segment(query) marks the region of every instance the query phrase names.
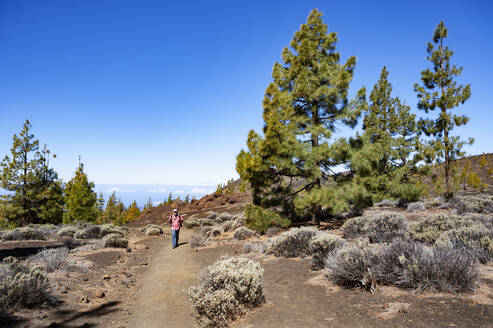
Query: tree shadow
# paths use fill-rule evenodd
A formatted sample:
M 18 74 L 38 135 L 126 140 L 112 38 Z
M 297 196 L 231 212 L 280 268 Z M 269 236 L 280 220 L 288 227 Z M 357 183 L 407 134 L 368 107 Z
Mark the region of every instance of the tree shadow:
M 0 312 L 0 327 L 14 327 L 22 325 L 24 326 L 27 322 L 27 320 L 23 318 L 12 315 L 10 315 L 6 313 Z
M 55 312 L 53 321 L 50 325 L 39 327 L 42 328 L 69 328 L 67 327 L 75 328 L 73 327 L 88 328 L 95 327 L 97 324 L 87 322 L 76 325 L 74 325 L 74 322 L 79 319 L 89 319 L 89 318 L 102 316 L 120 310 L 114 307 L 122 302 L 116 301 L 110 301 L 112 302 L 107 302 L 89 310 L 85 311 L 78 312 L 73 310 L 59 310 Z

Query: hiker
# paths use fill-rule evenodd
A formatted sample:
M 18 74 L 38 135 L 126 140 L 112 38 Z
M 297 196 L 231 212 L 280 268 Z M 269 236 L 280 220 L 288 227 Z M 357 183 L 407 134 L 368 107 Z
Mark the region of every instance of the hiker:
M 179 233 L 183 220 L 182 216 L 178 214 L 178 210 L 174 209 L 172 214 L 170 215 L 169 220 L 170 225 L 171 223 L 172 235 L 172 247 L 173 249 L 177 247 L 179 242 Z

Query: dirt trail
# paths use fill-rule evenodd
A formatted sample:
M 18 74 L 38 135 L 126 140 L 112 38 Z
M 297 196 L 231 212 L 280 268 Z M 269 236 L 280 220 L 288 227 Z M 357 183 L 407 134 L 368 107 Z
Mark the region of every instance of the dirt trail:
M 181 229 L 180 234 L 180 246 L 174 249 L 171 248 L 171 238 L 167 238 L 163 239 L 163 244 L 159 251 L 151 257 L 147 273 L 142 278 L 141 283 L 136 302 L 132 307 L 132 311 L 128 323 L 128 328 L 177 327 L 194 327 L 195 325 L 191 312 L 190 304 L 185 290 L 194 283 L 200 267 L 193 257 L 193 249 L 187 244 L 193 232 L 185 229 Z

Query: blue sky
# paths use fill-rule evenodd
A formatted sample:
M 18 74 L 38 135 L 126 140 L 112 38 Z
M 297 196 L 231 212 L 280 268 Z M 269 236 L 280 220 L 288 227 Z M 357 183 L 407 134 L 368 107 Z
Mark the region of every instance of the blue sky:
M 491 38 L 493 27 L 491 19 L 492 5 L 486 1 L 256 1 L 8 1 L 0 0 L 0 157 L 9 153 L 12 134 L 20 130 L 25 119 L 30 119 L 34 134 L 58 156 L 53 165 L 65 182 L 73 175 L 80 154 L 90 178 L 98 184 L 155 184 L 178 185 L 217 184 L 235 176 L 235 156 L 244 147 L 248 130 L 262 128 L 261 103 L 265 89 L 271 79 L 271 70 L 275 61 L 279 61 L 282 48 L 288 45 L 293 34 L 306 19 L 311 9 L 317 8 L 324 13 L 324 20 L 339 36 L 338 48 L 344 61 L 350 54 L 357 57 L 356 71 L 351 87 L 352 93 L 365 84 L 370 89 L 378 78 L 382 66 L 387 65 L 395 93 L 415 109 L 416 100 L 412 85 L 419 80 L 419 72 L 429 66 L 426 60 L 426 42 L 430 41 L 435 26 L 443 19 L 449 30 L 448 44 L 455 52 L 454 63 L 464 67 L 461 82 L 472 84 L 472 98 L 459 110 L 470 116 L 470 123 L 456 132 L 463 137 L 476 137 L 476 144 L 465 149 L 470 153 L 493 152 L 491 97 L 493 71 Z

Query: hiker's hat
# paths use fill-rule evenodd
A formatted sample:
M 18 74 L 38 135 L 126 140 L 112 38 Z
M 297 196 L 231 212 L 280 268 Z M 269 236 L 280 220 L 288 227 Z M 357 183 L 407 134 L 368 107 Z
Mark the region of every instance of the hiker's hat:
M 178 210 L 176 209 L 173 210 L 174 213 L 178 213 Z

